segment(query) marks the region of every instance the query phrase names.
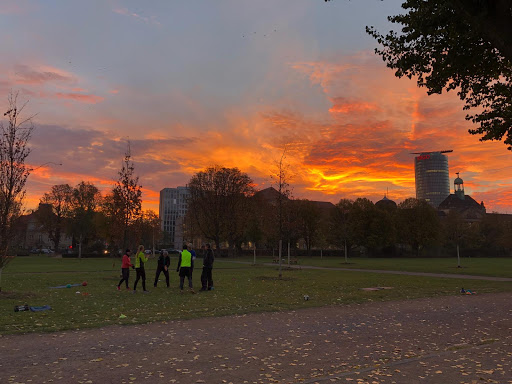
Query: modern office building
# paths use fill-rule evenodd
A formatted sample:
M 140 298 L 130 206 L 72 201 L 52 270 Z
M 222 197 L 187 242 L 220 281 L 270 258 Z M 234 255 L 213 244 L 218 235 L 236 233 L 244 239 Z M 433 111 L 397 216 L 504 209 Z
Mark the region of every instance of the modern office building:
M 161 228 L 164 233 L 165 242 L 168 242 L 172 244 L 177 248 L 181 248 L 183 241 L 183 229 L 179 227 L 183 225 L 183 218 L 186 214 L 188 205 L 187 201 L 189 196 L 189 191 L 188 187 L 178 187 L 176 188 L 165 188 L 160 191 L 159 213 L 161 221 Z
M 416 152 L 415 163 L 415 175 L 416 199 L 424 199 L 436 209 L 450 194 L 448 158 L 444 153 L 452 152 L 452 150 L 444 150 L 446 151 L 426 152 Z

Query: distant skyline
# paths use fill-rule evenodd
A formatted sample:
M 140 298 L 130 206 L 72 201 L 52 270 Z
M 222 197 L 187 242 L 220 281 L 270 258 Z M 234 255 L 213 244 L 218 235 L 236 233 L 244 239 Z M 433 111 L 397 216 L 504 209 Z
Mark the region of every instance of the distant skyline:
M 460 172 L 467 194 L 485 203 L 487 210 L 512 213 L 512 170 L 511 153 L 502 142 L 481 142 L 466 131 L 473 126 L 464 119 L 463 105 L 454 93 L 429 96 L 410 79 L 398 79 L 373 52 L 376 42 L 364 32 L 367 25 L 384 32 L 391 28 L 386 16 L 401 13 L 401 1 L 387 0 L 330 1 L 316 0 L 242 0 L 150 1 L 120 0 L 60 1 L 4 0 L 0 3 L 0 37 L 4 53 L 0 66 L 0 111 L 6 111 L 8 91 L 19 91 L 21 100 L 29 100 L 26 113 L 37 114 L 28 162 L 34 167 L 52 161 L 63 166 L 43 166 L 32 173 L 27 184 L 27 208 L 36 208 L 39 198 L 55 184 L 91 181 L 105 193 L 117 177 L 129 138 L 136 171 L 143 186 L 143 208 L 157 210 L 160 189 L 185 185 L 194 173 L 214 165 L 237 167 L 250 175 L 261 190 L 271 185 L 270 173 L 287 145 L 294 197 L 335 202 L 342 198 L 366 197 L 376 202 L 386 195 L 397 202 L 415 196 L 413 152 L 453 149 L 449 157 L 451 194 L 456 172 Z

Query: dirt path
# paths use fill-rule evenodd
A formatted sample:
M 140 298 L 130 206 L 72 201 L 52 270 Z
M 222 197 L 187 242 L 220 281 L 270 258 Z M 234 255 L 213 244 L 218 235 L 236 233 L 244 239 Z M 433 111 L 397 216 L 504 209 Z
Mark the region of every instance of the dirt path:
M 509 293 L 433 298 L 407 301 L 318 308 L 276 313 L 267 313 L 131 326 L 119 326 L 45 334 L 13 335 L 0 337 L 0 383 L 256 383 L 404 383 L 512 383 L 512 301 Z

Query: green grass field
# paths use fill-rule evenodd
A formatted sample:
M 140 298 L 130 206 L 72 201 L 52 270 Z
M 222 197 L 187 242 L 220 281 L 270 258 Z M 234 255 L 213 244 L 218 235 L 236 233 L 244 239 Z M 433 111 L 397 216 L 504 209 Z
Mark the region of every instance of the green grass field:
M 512 291 L 512 284 L 508 282 L 450 279 L 327 270 L 283 270 L 283 280 L 278 279 L 277 267 L 243 265 L 220 259 L 216 261 L 214 272 L 215 291 L 179 295 L 177 272 L 171 271 L 171 288 L 167 289 L 162 274 L 158 289 L 153 288 L 155 261 L 150 259 L 147 269 L 149 295 L 139 292 L 135 295 L 125 290 L 118 292 L 116 288 L 120 272 L 119 259 L 113 267 L 112 259 L 61 259 L 35 256 L 16 258 L 3 273 L 0 297 L 0 334 L 53 331 L 71 329 L 80 329 L 115 324 L 138 324 L 147 322 L 240 314 L 255 312 L 287 310 L 309 307 L 405 299 L 443 295 L 457 295 L 461 287 L 469 288 L 479 293 Z M 44 312 L 13 312 L 14 306 L 24 304 L 35 306 L 49 305 L 54 309 Z M 480 259 L 477 263 L 488 263 L 487 274 L 494 270 L 503 272 L 505 268 L 500 267 L 502 259 Z M 390 269 L 397 269 L 395 263 L 403 265 L 410 261 L 409 268 L 420 268 L 421 260 L 379 260 L 390 263 Z M 53 289 L 49 287 L 83 282 L 87 281 L 89 285 L 69 288 Z M 395 287 L 389 290 L 364 291 L 360 288 L 378 286 Z M 200 268 L 194 272 L 194 287 L 199 288 L 200 273 Z M 440 261 L 436 259 L 423 259 L 431 265 L 440 265 Z M 363 268 L 358 258 L 350 267 Z M 365 259 L 368 268 L 375 268 L 370 259 Z M 135 273 L 131 270 L 130 286 L 134 283 Z M 340 261 L 331 259 L 332 265 L 339 266 Z M 303 294 L 310 295 L 310 301 L 304 301 Z M 446 272 L 442 268 L 427 271 Z M 120 320 L 120 314 L 127 317 Z
M 442 273 L 505 277 L 512 277 L 512 258 L 461 258 L 461 268 L 457 268 L 457 261 L 456 257 L 452 258 L 349 258 L 346 264 L 344 257 L 299 257 L 298 260 L 299 265 L 307 265 L 323 267 L 330 267 L 356 269 L 364 269 L 387 270 L 415 272 Z M 272 263 L 272 257 L 257 257 L 257 264 L 268 263 Z M 245 258 L 235 259 L 240 261 L 253 262 L 253 258 L 247 257 Z M 283 256 L 283 264 L 287 266 L 287 256 Z

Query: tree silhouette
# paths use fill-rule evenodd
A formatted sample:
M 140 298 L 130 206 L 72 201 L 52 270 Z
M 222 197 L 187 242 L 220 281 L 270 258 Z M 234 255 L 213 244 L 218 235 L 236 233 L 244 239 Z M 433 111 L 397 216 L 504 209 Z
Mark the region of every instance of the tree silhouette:
M 31 150 L 27 145 L 33 131 L 32 116 L 25 118 L 21 117 L 23 111 L 28 102 L 18 105 L 18 93 L 11 92 L 8 96 L 8 110 L 2 115 L 7 118 L 7 125 L 0 121 L 0 244 L 0 292 L 1 290 L 1 276 L 3 268 L 13 259 L 8 253 L 10 242 L 13 237 L 14 226 L 21 214 L 23 201 L 25 194 L 25 185 L 31 170 L 25 162 Z
M 109 218 L 110 239 L 119 247 L 120 245 L 124 250 L 128 245 L 129 228 L 136 222 L 141 213 L 142 199 L 142 187 L 139 183 L 139 177 L 135 175 L 135 170 L 133 162 L 131 159 L 131 151 L 130 144 L 128 141 L 128 147 L 124 157 L 121 169 L 118 173 L 118 178 L 110 195 L 106 197 L 105 204 L 105 212 Z

